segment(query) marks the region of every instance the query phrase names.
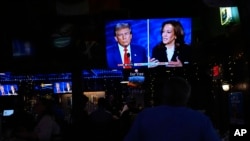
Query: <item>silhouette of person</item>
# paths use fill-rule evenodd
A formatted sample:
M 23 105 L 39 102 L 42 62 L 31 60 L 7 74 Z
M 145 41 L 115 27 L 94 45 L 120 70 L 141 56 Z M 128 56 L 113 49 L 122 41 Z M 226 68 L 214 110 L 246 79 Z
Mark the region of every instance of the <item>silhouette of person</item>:
M 15 134 L 17 138 L 27 140 L 33 140 L 46 141 L 50 141 L 55 138 L 59 137 L 61 133 L 61 130 L 59 124 L 55 121 L 53 113 L 52 102 L 51 100 L 45 98 L 41 98 L 40 100 L 39 98 L 34 106 L 34 112 L 37 116 L 36 117 L 36 123 L 37 123 L 32 131 L 22 130 L 16 133 Z
M 115 120 L 111 112 L 107 110 L 107 102 L 105 98 L 104 97 L 100 97 L 99 99 L 98 97 L 98 105 L 97 109 L 92 112 L 89 116 L 90 122 L 91 128 L 90 126 L 91 132 L 89 133 L 93 133 L 92 138 L 93 141 L 106 140 L 112 140 L 114 136 L 113 134 L 115 130 L 114 129 Z M 97 135 L 94 134 L 98 133 L 97 134 Z
M 208 117 L 204 114 L 200 112 L 187 107 L 187 103 L 191 93 L 191 87 L 187 80 L 183 78 L 179 77 L 170 77 L 167 81 L 163 86 L 161 90 L 161 104 L 154 107 L 149 108 L 145 108 L 137 115 L 135 120 L 127 135 L 125 136 L 124 141 L 168 141 L 166 140 L 175 141 L 219 141 L 221 140 L 218 134 L 214 128 L 212 123 Z

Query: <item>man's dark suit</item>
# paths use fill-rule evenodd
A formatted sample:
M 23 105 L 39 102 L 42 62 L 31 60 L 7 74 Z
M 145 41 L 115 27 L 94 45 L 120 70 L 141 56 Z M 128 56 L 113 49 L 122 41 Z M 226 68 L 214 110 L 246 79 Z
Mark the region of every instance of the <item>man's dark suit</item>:
M 119 69 L 123 68 L 122 66 L 118 66 L 118 64 L 122 64 L 122 59 L 123 55 L 121 58 L 118 45 L 114 45 L 106 50 L 107 51 L 106 55 L 107 59 L 107 62 L 108 68 L 115 69 Z M 141 46 L 133 44 L 130 45 L 131 53 L 130 51 L 131 59 L 131 63 L 147 63 L 148 61 L 147 57 L 147 53 L 146 49 Z M 131 68 L 139 68 L 135 66 Z

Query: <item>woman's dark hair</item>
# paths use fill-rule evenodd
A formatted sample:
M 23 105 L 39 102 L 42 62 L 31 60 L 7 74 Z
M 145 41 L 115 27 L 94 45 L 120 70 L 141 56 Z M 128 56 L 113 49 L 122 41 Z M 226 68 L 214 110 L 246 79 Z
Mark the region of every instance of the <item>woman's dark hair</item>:
M 98 106 L 104 108 L 106 108 L 107 104 L 107 102 L 105 98 L 104 97 L 100 97 L 99 99 L 98 97 Z
M 176 36 L 176 38 L 175 43 L 176 47 L 180 46 L 185 43 L 184 38 L 185 35 L 184 30 L 182 24 L 178 21 L 172 20 L 168 20 L 170 21 L 166 21 L 162 23 L 161 32 L 162 34 L 164 26 L 167 24 L 171 24 L 174 28 L 174 33 Z

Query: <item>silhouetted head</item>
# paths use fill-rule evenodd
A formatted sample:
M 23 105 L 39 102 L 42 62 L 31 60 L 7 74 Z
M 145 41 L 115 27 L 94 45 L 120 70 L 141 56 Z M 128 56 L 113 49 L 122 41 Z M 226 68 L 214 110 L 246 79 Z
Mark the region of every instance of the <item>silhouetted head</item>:
M 98 107 L 106 108 L 107 104 L 106 99 L 104 97 L 100 97 L 99 99 L 98 97 Z
M 53 102 L 51 99 L 43 98 L 41 98 L 37 100 L 35 105 L 34 106 L 34 112 L 39 115 L 50 114 L 52 114 L 52 110 Z
M 191 91 L 191 87 L 188 81 L 185 79 L 181 77 L 171 77 L 163 84 L 162 95 L 162 104 L 173 106 L 186 106 L 188 102 L 190 95 Z

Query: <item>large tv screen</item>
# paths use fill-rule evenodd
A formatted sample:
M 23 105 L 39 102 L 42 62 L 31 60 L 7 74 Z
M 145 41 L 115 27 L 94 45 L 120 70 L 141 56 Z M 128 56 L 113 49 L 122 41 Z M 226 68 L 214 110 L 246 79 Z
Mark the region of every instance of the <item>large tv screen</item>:
M 189 56 L 189 52 L 192 40 L 192 18 L 185 18 L 156 18 L 134 19 L 129 19 L 107 20 L 105 23 L 105 35 L 106 55 L 107 67 L 110 69 L 119 69 L 142 68 L 167 67 L 182 67 L 185 65 L 190 63 Z

